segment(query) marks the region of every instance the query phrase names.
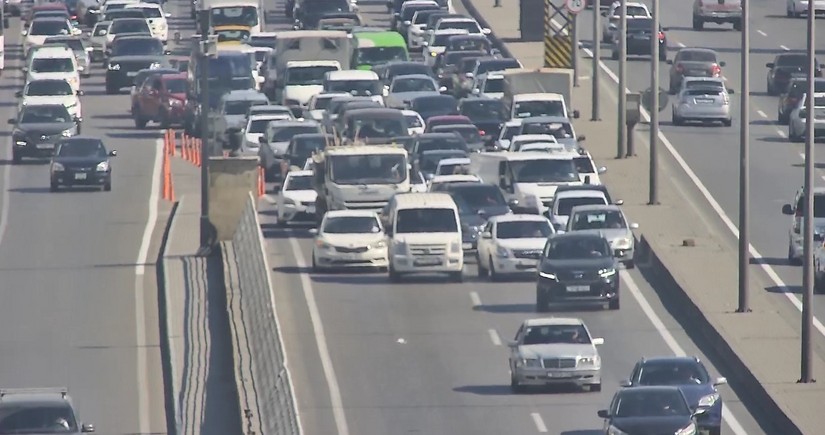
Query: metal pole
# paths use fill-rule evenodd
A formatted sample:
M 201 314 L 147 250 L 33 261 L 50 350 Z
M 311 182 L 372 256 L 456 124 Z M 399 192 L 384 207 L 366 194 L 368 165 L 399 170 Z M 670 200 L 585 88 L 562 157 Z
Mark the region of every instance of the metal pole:
M 635 155 L 635 143 L 634 139 L 635 131 L 635 123 L 631 123 L 626 129 L 627 133 L 627 152 L 626 157 L 630 157 Z
M 210 16 L 208 10 L 202 10 L 199 17 L 200 23 L 201 64 L 200 71 L 200 117 L 199 121 L 201 145 L 200 149 L 201 173 L 201 204 L 200 227 L 200 242 L 202 248 L 208 248 L 211 242 L 212 228 L 209 220 L 208 171 L 210 151 L 208 137 L 209 127 L 208 123 L 209 105 L 209 70 L 208 65 L 209 61 L 207 49 L 209 33 L 209 20 Z
M 651 46 L 651 92 L 653 103 L 650 108 L 650 137 L 649 141 L 650 145 L 649 166 L 649 205 L 655 205 L 659 204 L 658 197 L 658 157 L 659 135 L 659 63 L 660 49 L 659 44 L 660 8 L 660 0 L 653 0 L 653 4 L 652 17 L 653 15 Z
M 750 88 L 749 81 L 749 53 L 750 49 L 749 0 L 743 0 L 742 5 L 740 62 L 742 66 L 740 79 L 742 88 L 740 94 L 740 157 L 739 180 L 739 214 L 738 279 L 738 307 L 737 312 L 750 312 L 749 303 L 749 266 L 750 262 L 749 199 L 749 126 L 750 122 L 749 99 Z
M 600 20 L 600 9 L 598 4 L 594 2 L 593 7 L 593 26 L 592 67 L 591 78 L 592 84 L 591 121 L 600 121 L 599 97 L 600 85 L 599 81 L 600 73 L 601 43 L 602 38 Z
M 620 10 L 619 33 L 619 68 L 618 75 L 619 79 L 618 90 L 618 107 L 617 158 L 621 159 L 625 157 L 627 133 L 626 116 L 626 90 L 627 34 L 626 30 L 627 18 L 627 7 L 626 9 L 627 0 L 621 0 Z
M 578 50 L 579 42 L 578 19 L 578 14 L 569 13 L 569 19 L 571 20 L 572 42 L 571 52 L 573 75 L 573 87 L 579 87 L 579 73 Z
M 805 179 L 804 192 L 805 196 L 804 215 L 804 228 L 803 301 L 801 333 L 801 383 L 816 382 L 813 378 L 813 369 L 811 360 L 812 348 L 812 322 L 813 318 L 812 309 L 814 282 L 813 257 L 814 230 L 813 226 L 814 186 L 814 109 L 815 73 L 816 69 L 815 58 L 815 17 L 814 2 L 810 1 L 808 5 L 808 37 L 807 41 L 808 63 L 808 89 L 806 97 L 805 169 L 804 173 Z

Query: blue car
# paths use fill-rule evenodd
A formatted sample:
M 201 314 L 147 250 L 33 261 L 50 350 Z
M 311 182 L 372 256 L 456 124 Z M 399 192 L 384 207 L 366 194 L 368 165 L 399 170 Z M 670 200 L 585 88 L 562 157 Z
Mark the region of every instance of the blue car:
M 701 430 L 707 431 L 712 435 L 719 435 L 721 432 L 723 401 L 716 387 L 728 383 L 724 377 L 711 378 L 706 368 L 697 357 L 673 357 L 643 358 L 635 366 L 629 380 L 622 382 L 622 386 L 629 388 L 647 386 L 671 386 L 678 387 L 692 409 L 705 408 L 704 412 L 696 416 L 697 424 Z

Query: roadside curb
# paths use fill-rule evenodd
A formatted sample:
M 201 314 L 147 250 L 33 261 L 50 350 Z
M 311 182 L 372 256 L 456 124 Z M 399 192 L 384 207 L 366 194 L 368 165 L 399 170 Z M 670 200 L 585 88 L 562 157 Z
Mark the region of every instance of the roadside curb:
M 167 431 L 169 435 L 178 435 L 180 427 L 180 415 L 175 387 L 177 386 L 169 328 L 169 310 L 168 291 L 165 262 L 167 246 L 175 220 L 180 201 L 173 202 L 162 235 L 156 263 L 156 271 L 158 307 L 158 321 L 163 385 L 164 403 Z

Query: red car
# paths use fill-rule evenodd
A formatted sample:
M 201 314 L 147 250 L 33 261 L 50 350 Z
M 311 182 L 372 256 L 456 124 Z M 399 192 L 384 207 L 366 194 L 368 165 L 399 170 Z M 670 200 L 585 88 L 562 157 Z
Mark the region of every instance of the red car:
M 47 11 L 65 11 L 68 15 L 69 11 L 65 3 L 59 2 L 51 2 L 32 7 L 27 14 L 23 19 L 27 23 L 31 21 L 32 17 L 36 12 Z
M 463 115 L 442 115 L 438 116 L 434 116 L 427 119 L 425 133 L 431 132 L 434 127 L 446 125 L 462 125 L 466 124 L 471 125 L 473 124 L 471 120 L 467 117 Z
M 132 114 L 136 128 L 144 128 L 149 121 L 157 122 L 164 128 L 174 124 L 183 125 L 184 111 L 186 105 L 187 73 L 178 73 L 176 74 L 160 74 L 147 78 L 138 92 L 133 103 Z

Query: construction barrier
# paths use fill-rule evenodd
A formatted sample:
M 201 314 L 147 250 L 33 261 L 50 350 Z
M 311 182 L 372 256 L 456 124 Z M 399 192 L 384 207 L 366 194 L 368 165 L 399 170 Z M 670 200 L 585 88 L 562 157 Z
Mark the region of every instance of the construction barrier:
M 166 151 L 163 156 L 162 167 L 162 180 L 161 184 L 162 194 L 162 198 L 171 202 L 175 202 L 175 197 L 172 174 L 171 171 L 171 160 L 168 153 Z
M 573 50 L 572 35 L 568 30 L 569 24 L 572 20 L 572 16 L 566 11 L 564 6 L 554 4 L 552 0 L 545 0 L 544 25 L 544 67 L 551 68 L 573 68 Z M 559 21 L 564 22 L 561 28 L 554 26 L 553 22 L 557 16 Z

